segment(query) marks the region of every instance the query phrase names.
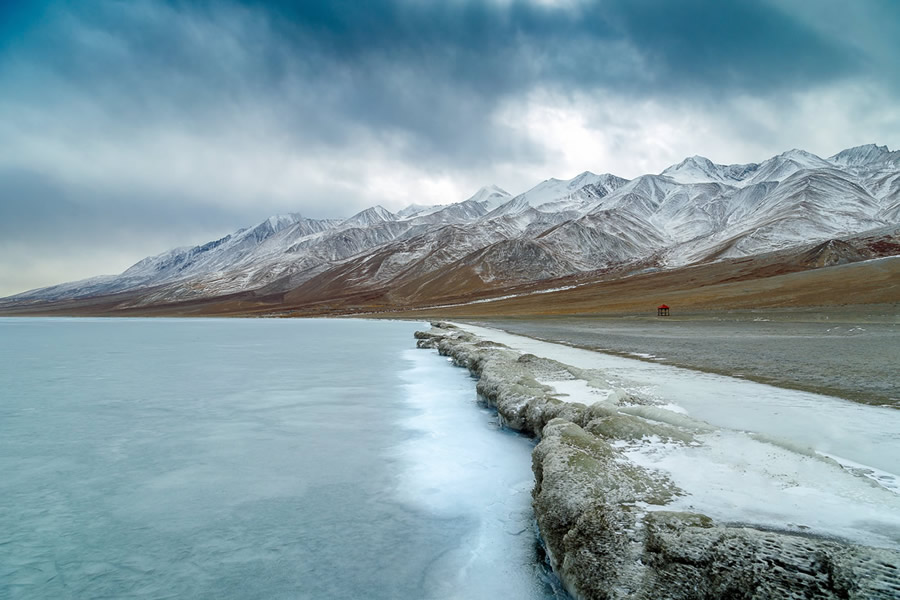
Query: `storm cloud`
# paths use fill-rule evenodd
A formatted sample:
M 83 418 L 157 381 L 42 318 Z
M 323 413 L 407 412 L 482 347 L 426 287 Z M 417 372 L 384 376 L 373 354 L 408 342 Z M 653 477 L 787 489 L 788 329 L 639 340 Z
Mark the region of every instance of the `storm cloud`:
M 756 161 L 795 146 L 827 155 L 856 143 L 900 143 L 900 115 L 897 107 L 900 6 L 893 2 L 832 3 L 732 1 L 444 1 L 393 0 L 314 2 L 59 1 L 6 3 L 0 10 L 0 252 L 0 295 L 91 274 L 121 270 L 148 253 L 205 241 L 278 212 L 300 212 L 313 217 L 346 216 L 376 203 L 395 210 L 409 203 L 457 202 L 489 182 L 518 193 L 547 177 L 569 177 L 585 169 L 628 176 L 658 171 L 690 154 L 704 154 L 719 162 Z

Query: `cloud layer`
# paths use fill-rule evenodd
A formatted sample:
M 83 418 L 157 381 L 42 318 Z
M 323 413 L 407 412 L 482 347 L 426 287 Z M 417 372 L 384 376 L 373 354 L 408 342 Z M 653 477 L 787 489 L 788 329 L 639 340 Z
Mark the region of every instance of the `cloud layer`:
M 0 295 L 99 272 L 118 271 L 148 253 L 205 240 L 280 212 L 300 212 L 315 217 L 346 216 L 376 203 L 395 210 L 407 204 L 458 201 L 488 182 L 519 192 L 548 176 L 568 177 L 587 169 L 629 176 L 658 171 L 689 154 L 704 154 L 720 162 L 760 160 L 794 146 L 828 155 L 852 144 L 874 142 L 900 146 L 900 111 L 897 107 L 900 6 L 894 2 L 818 3 L 616 0 L 505 1 L 235 2 L 94 1 L 74 2 L 10 2 L 0 9 L 0 245 L 0 260 Z

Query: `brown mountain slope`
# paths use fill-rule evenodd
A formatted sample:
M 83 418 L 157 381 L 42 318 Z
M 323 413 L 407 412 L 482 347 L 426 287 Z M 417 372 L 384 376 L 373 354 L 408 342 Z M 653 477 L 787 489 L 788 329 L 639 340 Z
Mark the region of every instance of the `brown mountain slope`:
M 434 317 L 542 316 L 561 315 L 655 315 L 656 306 L 662 303 L 672 306 L 673 314 L 692 314 L 747 309 L 817 307 L 837 307 L 851 305 L 893 305 L 895 314 L 900 314 L 900 256 L 884 259 L 816 269 L 790 271 L 790 267 L 746 259 L 738 263 L 717 263 L 662 272 L 649 273 L 581 286 L 577 288 L 544 294 L 527 295 L 493 302 L 461 305 L 414 311 L 409 316 Z
M 631 264 L 607 271 L 599 271 L 511 286 L 505 280 L 503 271 L 508 243 L 498 245 L 479 261 L 466 257 L 433 274 L 408 273 L 405 277 L 378 284 L 376 276 L 387 256 L 377 255 L 343 264 L 298 285 L 285 278 L 261 289 L 212 298 L 148 304 L 152 289 L 88 299 L 0 306 L 0 315 L 213 316 L 323 316 L 360 314 L 415 317 L 592 314 L 649 314 L 663 301 L 677 314 L 757 308 L 806 307 L 883 304 L 896 306 L 900 301 L 900 255 L 900 234 L 896 233 L 832 241 L 773 253 L 666 270 L 659 269 L 653 262 Z M 534 247 L 534 270 L 552 274 L 553 265 L 542 265 L 541 247 Z M 485 282 L 483 276 L 488 268 L 493 277 Z

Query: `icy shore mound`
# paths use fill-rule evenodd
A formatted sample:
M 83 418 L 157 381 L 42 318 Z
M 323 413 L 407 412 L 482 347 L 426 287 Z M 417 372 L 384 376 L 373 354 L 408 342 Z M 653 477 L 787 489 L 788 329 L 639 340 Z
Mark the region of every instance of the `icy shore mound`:
M 434 348 L 479 377 L 477 392 L 494 408 L 506 426 L 541 438 L 533 454 L 535 516 L 553 568 L 574 597 L 587 599 L 642 598 L 898 598 L 900 592 L 900 496 L 862 473 L 852 472 L 831 459 L 739 432 L 723 431 L 641 391 L 640 382 L 625 382 L 603 369 L 585 369 L 520 351 L 482 338 L 448 324 L 434 322 L 431 332 L 416 332 L 419 348 Z M 812 489 L 812 478 L 831 477 L 835 491 L 818 492 L 822 507 L 810 506 L 812 526 L 784 521 L 797 514 L 772 491 L 771 506 L 741 507 L 739 513 L 721 508 L 736 503 L 713 470 L 735 470 L 735 464 L 712 461 L 723 438 L 738 451 L 749 444 L 766 444 L 772 479 L 795 477 L 789 493 Z M 696 463 L 703 493 L 693 480 L 665 466 L 686 458 Z M 742 468 L 750 484 L 757 485 L 757 467 L 749 457 Z M 854 529 L 861 520 L 843 514 L 859 513 L 867 524 Z

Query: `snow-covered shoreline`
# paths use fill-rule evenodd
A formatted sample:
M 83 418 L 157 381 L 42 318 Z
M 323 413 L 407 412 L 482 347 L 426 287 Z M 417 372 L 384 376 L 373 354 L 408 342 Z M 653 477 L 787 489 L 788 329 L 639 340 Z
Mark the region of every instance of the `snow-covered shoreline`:
M 603 376 L 592 380 L 593 387 L 578 379 L 558 381 L 541 378 L 541 382 L 554 387 L 564 401 L 591 404 L 611 390 L 618 389 L 678 413 L 687 414 L 716 428 L 753 433 L 775 443 L 808 450 L 844 462 L 853 463 L 890 474 L 890 481 L 880 477 L 879 482 L 900 492 L 900 411 L 893 408 L 865 405 L 821 394 L 777 387 L 748 380 L 634 359 L 542 341 L 489 328 L 454 322 L 459 328 L 482 338 L 503 344 L 521 353 L 528 353 L 582 369 L 599 371 Z
M 575 597 L 693 598 L 751 589 L 771 597 L 813 593 L 818 597 L 896 597 L 900 592 L 900 506 L 893 420 L 897 411 L 857 405 L 837 399 L 582 350 L 468 325 L 437 324 L 430 332 L 416 333 L 421 347 L 434 347 L 480 377 L 478 390 L 507 426 L 542 438 L 534 454 L 536 517 L 555 569 Z

